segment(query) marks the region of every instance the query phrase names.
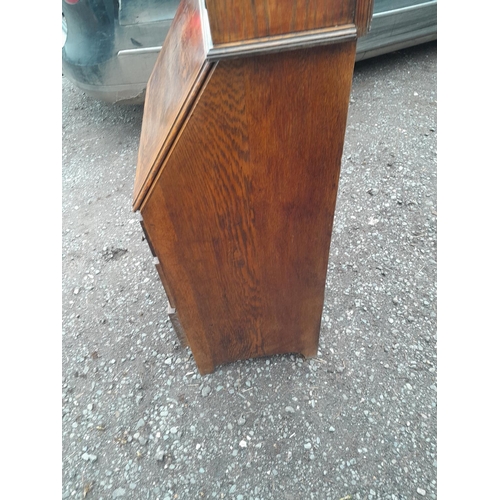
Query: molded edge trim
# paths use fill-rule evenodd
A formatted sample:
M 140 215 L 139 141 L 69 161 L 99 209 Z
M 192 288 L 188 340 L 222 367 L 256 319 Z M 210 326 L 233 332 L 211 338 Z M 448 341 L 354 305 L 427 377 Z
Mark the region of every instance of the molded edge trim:
M 355 24 L 350 24 L 337 27 L 319 29 L 301 32 L 300 34 L 295 33 L 287 35 L 281 35 L 227 44 L 220 44 L 215 46 L 208 51 L 207 58 L 209 61 L 213 61 L 246 56 L 252 56 L 279 52 L 306 48 L 343 42 L 357 38 L 357 30 Z

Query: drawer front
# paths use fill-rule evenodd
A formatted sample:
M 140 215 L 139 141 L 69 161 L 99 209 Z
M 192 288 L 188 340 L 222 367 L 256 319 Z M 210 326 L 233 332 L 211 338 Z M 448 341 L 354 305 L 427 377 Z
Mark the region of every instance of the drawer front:
M 141 216 L 140 223 L 140 224 L 142 228 L 144 236 L 144 238 L 147 242 L 153 257 L 157 257 L 153 246 L 150 239 L 143 221 L 142 217 Z
M 155 266 L 166 294 L 167 298 L 167 314 L 172 324 L 173 328 L 182 347 L 185 347 L 189 345 L 183 329 L 178 319 L 176 312 L 175 305 L 172 299 L 173 296 L 170 290 L 170 287 L 161 263 L 157 255 L 147 230 L 142 216 L 140 216 L 140 223 L 144 234 L 144 238 L 147 242 L 154 259 Z
M 155 266 L 159 275 L 161 281 L 166 293 L 168 301 L 169 307 L 169 312 L 170 314 L 170 310 L 171 308 L 174 312 L 175 310 L 175 305 L 172 300 L 172 293 L 170 292 L 170 288 L 164 272 L 160 262 L 158 259 L 156 259 Z

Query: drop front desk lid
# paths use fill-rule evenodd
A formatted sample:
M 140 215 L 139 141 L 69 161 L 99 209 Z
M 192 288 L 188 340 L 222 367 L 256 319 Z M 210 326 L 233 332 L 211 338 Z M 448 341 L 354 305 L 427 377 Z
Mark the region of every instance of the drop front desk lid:
M 208 72 L 210 65 L 206 58 L 208 50 L 211 45 L 209 28 L 205 10 L 200 8 L 200 0 L 182 0 L 159 55 L 147 86 L 133 197 L 133 209 L 138 210 L 187 115 Z

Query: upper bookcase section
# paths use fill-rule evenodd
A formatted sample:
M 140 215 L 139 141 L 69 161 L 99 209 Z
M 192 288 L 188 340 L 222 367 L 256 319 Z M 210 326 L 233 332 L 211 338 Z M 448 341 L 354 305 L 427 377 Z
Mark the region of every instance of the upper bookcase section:
M 264 38 L 349 25 L 355 25 L 357 29 L 357 35 L 362 36 L 368 29 L 372 14 L 373 0 L 204 0 L 208 13 L 211 35 L 214 46 Z

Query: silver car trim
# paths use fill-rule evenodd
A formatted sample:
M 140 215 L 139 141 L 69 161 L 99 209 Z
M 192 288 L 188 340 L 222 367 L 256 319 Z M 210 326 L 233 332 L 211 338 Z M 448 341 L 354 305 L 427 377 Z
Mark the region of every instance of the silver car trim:
M 361 51 L 356 53 L 356 62 L 375 57 L 400 50 L 402 50 L 421 44 L 437 40 L 437 34 L 433 33 L 433 34 L 426 35 L 421 37 L 409 40 L 406 40 L 388 45 L 385 45 L 378 48 Z
M 431 1 L 409 6 L 376 13 L 373 14 L 373 18 L 385 17 L 386 16 L 392 16 L 401 13 L 409 12 L 413 10 L 417 10 L 437 4 L 437 0 L 431 0 Z
M 153 47 L 147 47 L 130 49 L 126 49 L 118 51 L 117 55 L 119 56 L 138 55 L 152 53 L 159 53 L 162 47 L 160 46 L 157 46 Z

